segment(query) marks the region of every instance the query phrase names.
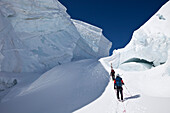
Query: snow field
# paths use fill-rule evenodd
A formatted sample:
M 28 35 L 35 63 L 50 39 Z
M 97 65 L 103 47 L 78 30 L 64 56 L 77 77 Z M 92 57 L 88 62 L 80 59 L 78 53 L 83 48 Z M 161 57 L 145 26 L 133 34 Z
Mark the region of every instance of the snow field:
M 70 63 L 64 65 L 58 66 L 47 72 L 42 75 L 32 83 L 28 85 L 17 93 L 17 95 L 13 95 L 13 98 L 11 98 L 7 101 L 4 101 L 0 103 L 0 108 L 2 113 L 48 113 L 70 113 L 84 106 L 85 106 L 98 98 L 104 91 L 109 81 L 109 76 L 100 63 L 96 60 L 84 60 L 76 62 Z M 11 91 L 9 94 L 12 93 Z

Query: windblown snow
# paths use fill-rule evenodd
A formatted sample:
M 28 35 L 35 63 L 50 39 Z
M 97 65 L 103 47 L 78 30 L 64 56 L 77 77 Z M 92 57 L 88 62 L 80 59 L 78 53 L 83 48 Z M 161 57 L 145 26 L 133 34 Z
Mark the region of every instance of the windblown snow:
M 70 112 L 78 113 L 170 113 L 170 92 L 169 88 L 170 84 L 170 14 L 170 1 L 163 5 L 158 12 L 149 19 L 146 23 L 133 33 L 132 39 L 125 48 L 114 50 L 112 56 L 104 57 L 108 55 L 111 44 L 102 34 L 102 29 L 83 22 L 78 20 L 70 19 L 70 16 L 66 13 L 66 9 L 59 1 L 55 0 L 0 0 L 0 70 L 0 113 L 72 113 Z M 109 75 L 111 62 L 116 73 L 121 75 L 125 84 L 123 87 L 124 102 L 120 102 L 117 100 L 116 93 L 113 86 L 113 82 Z M 26 73 L 17 73 L 19 72 L 28 72 Z M 102 58 L 98 61 L 101 56 Z

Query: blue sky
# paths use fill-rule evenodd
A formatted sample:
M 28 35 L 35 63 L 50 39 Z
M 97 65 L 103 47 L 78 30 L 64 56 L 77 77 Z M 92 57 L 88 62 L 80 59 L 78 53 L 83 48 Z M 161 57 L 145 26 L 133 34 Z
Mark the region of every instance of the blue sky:
M 138 29 L 141 25 L 142 25 L 154 14 L 159 10 L 161 6 L 167 2 L 169 0 L 59 0 L 67 9 L 67 13 L 72 17 L 70 18 L 81 20 L 101 28 L 103 29 L 103 33 L 107 39 L 108 39 L 113 43 L 113 47 L 111 48 L 111 52 L 115 49 L 121 48 L 127 45 L 131 39 L 134 30 Z

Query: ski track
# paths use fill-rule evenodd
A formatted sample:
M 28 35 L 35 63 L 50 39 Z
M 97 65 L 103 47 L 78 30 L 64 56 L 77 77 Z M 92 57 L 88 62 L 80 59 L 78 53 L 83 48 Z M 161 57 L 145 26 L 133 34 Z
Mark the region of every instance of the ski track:
M 126 112 L 127 110 L 126 111 L 127 107 L 128 101 L 126 100 L 123 102 L 121 102 L 117 100 L 116 101 L 117 104 L 116 113 L 128 113 Z M 117 92 L 115 90 L 115 98 L 117 98 L 116 95 Z M 114 113 L 114 112 L 113 111 L 113 113 Z
M 129 89 L 127 90 L 124 85 L 123 88 L 123 90 L 124 102 L 120 102 L 118 101 L 116 96 L 116 92 L 114 88 L 113 82 L 111 77 L 110 76 L 110 81 L 108 85 L 102 95 L 97 99 L 91 103 L 84 107 L 76 111 L 75 113 L 95 113 L 93 112 L 102 113 L 146 113 L 146 106 L 145 108 L 142 102 L 140 102 L 141 95 L 142 95 L 138 90 L 134 90 L 134 88 L 133 88 L 129 86 L 130 82 L 129 77 L 123 76 L 123 79 L 125 83 L 125 85 L 127 85 Z M 107 107 L 106 110 L 101 109 L 100 107 Z M 104 104 L 107 104 L 107 106 L 104 106 Z M 108 102 L 106 101 L 111 100 Z M 133 91 L 131 91 L 132 89 L 133 89 Z M 96 108 L 95 110 L 93 109 Z

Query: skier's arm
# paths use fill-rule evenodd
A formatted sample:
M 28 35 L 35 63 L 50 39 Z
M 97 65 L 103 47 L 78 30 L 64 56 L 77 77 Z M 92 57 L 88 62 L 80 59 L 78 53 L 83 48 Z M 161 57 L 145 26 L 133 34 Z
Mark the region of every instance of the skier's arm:
M 116 86 L 116 80 L 114 80 L 114 86 Z
M 124 83 L 122 79 L 121 81 L 124 86 Z
M 116 89 L 116 80 L 114 80 L 114 89 Z

